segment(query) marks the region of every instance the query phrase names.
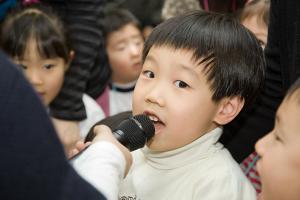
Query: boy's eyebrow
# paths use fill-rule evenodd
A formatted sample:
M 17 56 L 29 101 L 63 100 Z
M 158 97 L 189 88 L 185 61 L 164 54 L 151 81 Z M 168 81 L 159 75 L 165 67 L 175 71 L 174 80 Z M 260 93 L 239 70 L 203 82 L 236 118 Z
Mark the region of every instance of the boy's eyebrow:
M 183 64 L 179 64 L 178 66 L 183 69 L 183 70 L 188 72 L 188 73 L 196 78 L 198 78 L 198 75 L 192 67 L 189 67 Z
M 198 75 L 193 68 L 180 63 L 180 64 L 174 66 L 180 68 L 187 72 L 191 75 L 195 77 L 196 78 L 198 78 Z M 148 54 L 145 60 L 145 61 L 149 61 L 154 63 L 156 65 L 158 64 L 154 56 L 152 56 Z
M 157 65 L 157 61 L 156 61 L 155 57 L 148 54 L 145 59 L 145 61 L 148 61 L 152 62 Z

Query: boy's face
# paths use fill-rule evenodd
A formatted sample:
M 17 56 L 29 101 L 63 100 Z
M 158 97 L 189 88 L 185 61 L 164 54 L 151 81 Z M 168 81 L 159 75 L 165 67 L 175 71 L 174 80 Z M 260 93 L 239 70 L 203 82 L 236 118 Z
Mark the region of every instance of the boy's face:
M 33 40 L 29 40 L 27 45 L 23 59 L 14 58 L 14 62 L 22 68 L 26 77 L 32 85 L 42 100 L 47 107 L 51 101 L 56 97 L 61 88 L 63 83 L 66 66 L 65 61 L 61 58 L 53 58 L 49 59 L 45 58 L 41 58 L 37 48 L 36 42 Z
M 256 147 L 256 151 L 261 157 L 257 164 L 257 169 L 261 177 L 262 185 L 262 191 L 260 199 L 267 200 L 282 200 L 280 199 L 296 200 L 300 200 L 300 108 L 299 99 L 296 99 L 294 94 L 289 98 L 284 100 L 277 112 L 274 129 L 267 135 L 257 142 Z
M 266 48 L 265 47 L 267 43 L 268 29 L 267 25 L 266 25 L 262 23 L 258 23 L 258 21 L 257 16 L 254 16 L 250 18 L 246 18 L 243 22 L 242 20 L 242 24 L 254 34 L 258 40 L 262 48 Z
M 140 75 L 135 88 L 133 96 L 133 114 L 138 114 L 145 113 L 153 120 L 159 120 L 155 125 L 155 137 L 147 144 L 149 148 L 155 151 L 166 151 L 178 148 L 187 145 L 209 131 L 215 128 L 214 118 L 218 109 L 218 105 L 212 101 L 212 92 L 209 87 L 207 80 L 202 71 L 204 67 L 196 64 L 192 60 L 192 52 L 184 50 L 177 50 L 167 47 L 157 47 L 153 46 L 150 50 L 146 58 Z
M 142 66 L 141 61 L 142 52 L 144 40 L 140 31 L 136 26 L 132 24 L 128 24 L 120 29 L 109 34 L 106 40 L 106 47 L 108 55 L 109 61 L 112 71 L 112 81 L 116 83 L 128 83 L 134 81 L 138 78 Z

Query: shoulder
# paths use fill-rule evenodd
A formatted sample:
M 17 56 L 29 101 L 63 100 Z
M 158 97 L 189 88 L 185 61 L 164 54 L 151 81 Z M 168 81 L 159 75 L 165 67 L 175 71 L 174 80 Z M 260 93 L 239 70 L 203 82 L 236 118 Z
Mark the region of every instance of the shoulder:
M 241 200 L 245 199 L 250 200 L 256 200 L 256 193 L 253 187 L 244 174 L 239 166 L 229 153 L 227 149 L 222 149 L 209 159 L 208 165 L 206 167 L 206 171 L 198 172 L 206 174 L 205 181 L 203 184 L 203 179 L 198 179 L 196 185 L 200 185 L 200 187 L 196 187 L 196 196 L 203 197 L 203 188 L 213 188 L 214 191 L 218 191 L 218 193 L 212 191 L 207 194 L 208 195 L 206 199 L 222 199 Z

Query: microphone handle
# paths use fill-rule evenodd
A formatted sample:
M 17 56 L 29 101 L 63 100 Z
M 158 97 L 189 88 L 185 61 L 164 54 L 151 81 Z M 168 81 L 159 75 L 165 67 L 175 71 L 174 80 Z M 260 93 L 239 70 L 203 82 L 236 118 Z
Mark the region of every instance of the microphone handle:
M 124 146 L 128 148 L 128 141 L 125 136 L 125 133 L 121 130 L 119 129 L 112 132 L 112 133 L 117 140 Z

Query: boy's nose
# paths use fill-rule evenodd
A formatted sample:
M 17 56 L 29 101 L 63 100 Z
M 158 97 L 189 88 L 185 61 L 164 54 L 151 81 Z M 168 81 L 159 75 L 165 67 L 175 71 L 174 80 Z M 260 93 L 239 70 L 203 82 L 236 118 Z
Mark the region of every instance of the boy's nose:
M 272 133 L 270 133 L 268 134 L 259 140 L 255 145 L 255 149 L 257 153 L 259 156 L 263 156 L 267 149 L 268 149 L 268 145 L 269 145 L 271 141 L 271 137 L 274 137 L 270 134 Z
M 161 107 L 163 107 L 165 105 L 165 101 L 164 99 L 162 86 L 159 86 L 158 84 L 154 86 L 148 91 L 147 90 L 146 102 L 154 104 L 156 104 Z

